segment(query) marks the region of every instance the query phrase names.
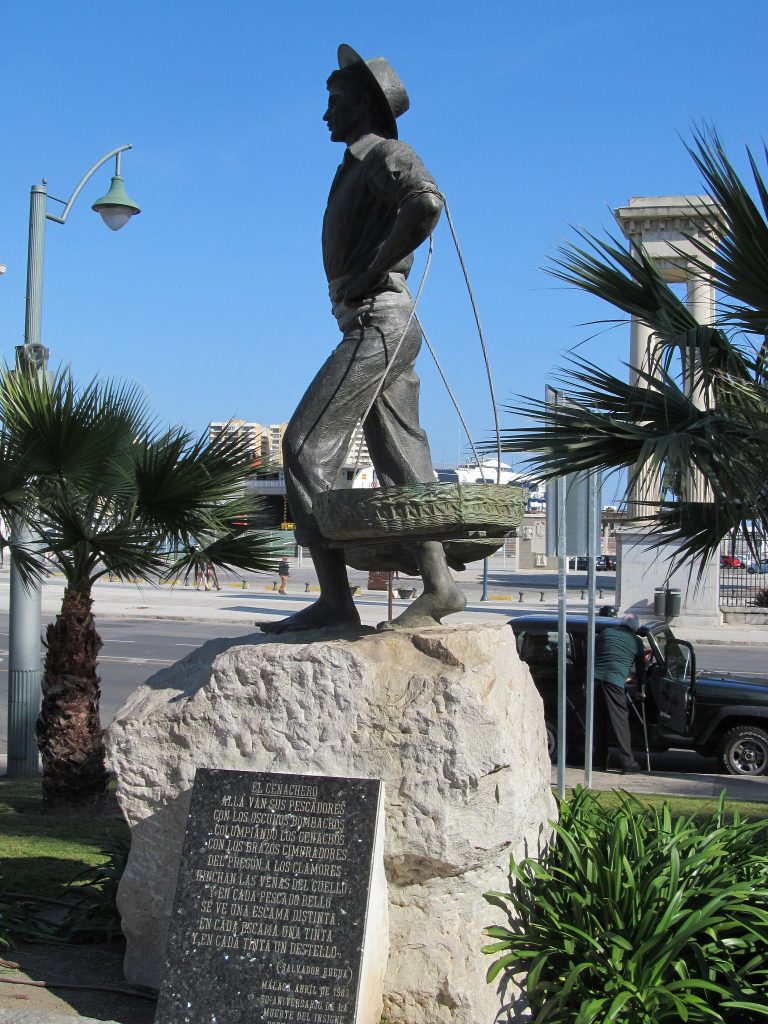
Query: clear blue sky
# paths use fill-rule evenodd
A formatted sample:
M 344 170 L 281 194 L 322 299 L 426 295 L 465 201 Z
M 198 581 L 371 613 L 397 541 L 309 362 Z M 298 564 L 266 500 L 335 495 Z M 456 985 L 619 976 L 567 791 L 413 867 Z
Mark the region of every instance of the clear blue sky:
M 400 121 L 401 137 L 416 147 L 451 204 L 487 335 L 500 404 L 512 404 L 517 393 L 540 397 L 552 371 L 591 330 L 578 325 L 610 311 L 549 280 L 540 270 L 573 223 L 596 231 L 611 227 L 610 211 L 634 195 L 696 193 L 701 183 L 679 137 L 704 119 L 716 126 L 741 170 L 745 142 L 759 152 L 765 135 L 767 5 L 761 0 L 546 2 L 388 3 L 232 0 L 135 0 L 117 7 L 74 0 L 7 0 L 0 15 L 0 49 L 3 71 L 3 149 L 0 158 L 0 261 L 9 267 L 0 284 L 2 354 L 8 362 L 23 337 L 29 187 L 46 176 L 51 194 L 65 199 L 88 166 L 117 144 L 134 143 L 122 166 L 127 188 L 143 212 L 119 233 L 110 233 L 88 207 L 110 184 L 104 167 L 81 194 L 66 226 L 47 223 L 42 332 L 54 365 L 67 361 L 82 382 L 97 373 L 143 384 L 160 419 L 202 431 L 209 420 L 236 416 L 268 423 L 287 419 L 311 377 L 339 338 L 326 297 L 319 238 L 326 193 L 344 150 L 330 141 L 321 118 L 338 42 L 348 42 L 366 57 L 385 55 L 410 90 L 412 108 Z M 476 335 L 447 227 L 441 222 L 421 314 L 477 438 L 488 438 L 493 426 Z M 437 462 L 454 462 L 465 450 L 458 422 L 425 350 L 420 358 L 422 414 Z M 586 344 L 582 354 L 616 369 L 628 356 L 628 330 L 623 328 Z

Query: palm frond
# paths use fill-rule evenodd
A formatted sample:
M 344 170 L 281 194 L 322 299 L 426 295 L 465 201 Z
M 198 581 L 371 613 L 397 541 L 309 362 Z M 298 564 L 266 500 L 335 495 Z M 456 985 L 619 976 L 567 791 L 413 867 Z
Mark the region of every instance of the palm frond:
M 714 500 L 706 502 L 666 502 L 652 515 L 638 518 L 639 522 L 647 527 L 649 535 L 655 537 L 658 547 L 664 546 L 672 552 L 669 558 L 671 572 L 687 565 L 696 570 L 697 579 L 701 579 L 711 560 L 718 552 L 724 540 L 735 533 L 743 535 L 746 547 L 756 558 L 760 557 L 759 538 L 768 526 L 768 504 L 764 500 L 761 507 L 755 506 L 748 507 L 744 502 L 737 501 L 732 503 Z
M 701 272 L 710 277 L 718 289 L 734 301 L 727 306 L 725 320 L 737 328 L 762 335 L 768 334 L 768 190 L 751 152 L 747 149 L 751 172 L 761 205 L 754 200 L 726 155 L 718 134 L 712 129 L 695 130 L 694 144 L 686 146 L 720 209 L 725 224 L 713 226 L 710 239 L 694 243 L 701 255 L 693 260 Z
M 663 481 L 675 481 L 676 502 L 653 506 L 638 522 L 678 546 L 682 561 L 696 553 L 707 556 L 732 529 L 741 529 L 746 518 L 768 530 L 766 475 L 755 467 L 765 466 L 768 447 L 768 387 L 718 373 L 716 380 L 717 404 L 700 405 L 662 368 L 655 375 L 643 371 L 633 385 L 579 358 L 555 378 L 562 388 L 560 405 L 526 398 L 513 411 L 527 416 L 534 424 L 502 433 L 502 450 L 528 455 L 526 468 L 542 479 L 552 479 L 573 472 L 589 470 L 629 469 L 628 489 L 643 476 L 656 477 L 662 494 Z M 697 475 L 706 481 L 715 498 L 706 504 L 689 501 L 688 490 Z M 494 448 L 491 441 L 481 445 L 488 453 Z
M 18 370 L 0 375 L 0 418 L 14 450 L 15 458 L 29 477 L 65 478 L 74 484 L 90 487 L 102 479 L 106 466 L 140 426 L 145 403 L 135 386 L 121 387 L 92 381 L 82 389 L 77 388 L 67 370 L 58 370 L 51 378 L 29 371 Z
M 0 432 L 0 515 L 8 526 L 16 518 L 24 516 L 27 500 L 27 488 L 29 476 L 26 466 L 18 459 L 15 447 L 7 430 L 3 428 Z
M 27 372 L 0 373 L 0 515 L 30 530 L 36 543 L 10 544 L 24 577 L 30 580 L 44 571 L 43 553 L 63 570 L 70 586 L 88 594 L 95 579 L 107 572 L 122 578 L 157 579 L 167 570 L 167 549 L 185 549 L 204 538 L 206 557 L 218 567 L 271 571 L 283 547 L 257 529 L 264 518 L 264 499 L 246 491 L 245 479 L 254 471 L 247 438 L 235 435 L 211 442 L 180 428 L 159 429 L 147 414 L 145 400 L 137 388 L 94 381 L 79 389 L 65 369 L 49 377 Z M 0 535 L 0 548 L 11 540 Z
M 610 236 L 606 242 L 586 231 L 577 229 L 576 233 L 584 242 L 586 247 L 570 243 L 557 248 L 558 255 L 546 269 L 551 276 L 603 299 L 646 324 L 666 342 L 696 326 L 696 321 L 685 305 L 670 288 L 653 260 L 645 251 L 629 250 L 618 240 Z
M 631 384 L 584 360 L 576 360 L 557 375 L 563 402 L 555 406 L 529 398 L 510 411 L 527 416 L 531 425 L 503 433 L 502 450 L 526 455 L 530 474 L 549 479 L 575 471 L 628 469 L 629 492 L 642 479 L 656 479 L 661 500 L 650 503 L 638 518 L 661 543 L 671 544 L 675 564 L 698 562 L 699 573 L 726 535 L 739 532 L 754 552 L 757 536 L 768 537 L 768 373 L 768 333 L 768 187 L 748 149 L 756 200 L 729 162 L 715 131 L 698 131 L 689 150 L 716 204 L 704 241 L 691 237 L 695 252 L 679 252 L 733 301 L 715 324 L 698 324 L 647 253 L 610 237 L 605 241 L 579 230 L 577 243 L 560 247 L 548 270 L 552 276 L 599 297 L 646 325 L 657 336 L 659 356 L 641 366 L 633 367 Z M 745 332 L 762 336 L 757 355 L 749 337 L 742 339 Z M 702 480 L 713 500 L 701 501 Z
M 163 579 L 172 579 L 204 566 L 212 565 L 221 570 L 275 572 L 279 558 L 286 553 L 287 541 L 270 533 L 256 531 L 234 532 L 209 540 L 203 539 L 203 543 L 193 549 L 189 548 L 168 567 L 163 575 Z
M 143 440 L 135 448 L 136 515 L 173 535 L 202 533 L 206 531 L 222 532 L 222 506 L 237 500 L 243 494 L 244 480 L 251 470 L 251 456 L 246 438 L 234 438 L 210 443 L 205 436 L 195 440 L 185 431 L 177 430 Z M 240 499 L 243 503 L 240 513 L 254 515 L 262 509 L 258 501 Z
M 648 326 L 658 338 L 658 364 L 668 369 L 676 352 L 683 362 L 683 372 L 695 379 L 691 383 L 705 391 L 710 387 L 712 375 L 719 371 L 749 377 L 751 362 L 725 333 L 707 325 L 700 325 L 663 277 L 654 260 L 645 250 L 627 249 L 613 238 L 606 242 L 584 231 L 576 231 L 589 248 L 573 244 L 558 248 L 559 257 L 552 260 L 548 270 L 550 275 L 603 299 Z

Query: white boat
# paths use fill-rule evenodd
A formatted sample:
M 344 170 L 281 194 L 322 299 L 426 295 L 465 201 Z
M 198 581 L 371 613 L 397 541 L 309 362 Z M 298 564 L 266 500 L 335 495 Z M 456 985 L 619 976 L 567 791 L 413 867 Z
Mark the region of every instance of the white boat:
M 522 480 L 523 474 L 514 471 L 509 465 L 494 459 L 483 459 L 479 465 L 475 462 L 468 462 L 456 467 L 456 471 L 459 483 L 486 483 L 515 484 Z

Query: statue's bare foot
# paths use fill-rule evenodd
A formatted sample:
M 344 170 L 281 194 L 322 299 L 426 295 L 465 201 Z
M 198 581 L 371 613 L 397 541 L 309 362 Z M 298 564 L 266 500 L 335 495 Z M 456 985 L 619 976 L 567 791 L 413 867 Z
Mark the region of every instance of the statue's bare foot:
M 279 634 L 289 632 L 336 628 L 354 628 L 360 626 L 360 618 L 357 610 L 353 603 L 340 607 L 321 598 L 313 604 L 280 621 L 272 622 L 256 623 L 264 633 L 273 634 Z
M 386 621 L 378 624 L 377 629 L 381 631 L 416 629 L 438 625 L 444 616 L 461 611 L 466 607 L 466 596 L 454 582 L 447 585 L 439 587 L 433 591 L 425 592 L 413 602 L 396 618 L 392 622 Z

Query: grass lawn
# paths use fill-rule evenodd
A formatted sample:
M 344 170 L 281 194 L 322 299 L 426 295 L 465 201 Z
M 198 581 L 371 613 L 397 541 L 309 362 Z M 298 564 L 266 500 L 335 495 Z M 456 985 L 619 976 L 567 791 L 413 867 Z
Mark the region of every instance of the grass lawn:
M 107 859 L 101 850 L 105 838 L 128 832 L 115 803 L 112 812 L 102 817 L 59 816 L 42 813 L 41 779 L 0 779 L 0 893 L 4 890 L 57 898 L 62 898 L 66 884 L 86 868 L 102 863 Z M 643 795 L 636 798 L 644 804 L 659 807 L 666 801 L 675 815 L 708 814 L 717 806 L 714 798 L 701 799 L 655 795 Z M 727 805 L 732 811 L 738 809 L 742 816 L 754 820 L 768 818 L 768 803 L 732 801 Z M 606 807 L 615 805 L 620 798 L 616 792 L 598 793 L 598 798 Z
M 693 816 L 707 818 L 716 809 L 718 802 L 716 797 L 698 798 L 653 794 L 635 794 L 636 799 L 643 805 L 660 809 L 664 803 L 668 804 L 673 816 Z M 737 810 L 742 818 L 754 821 L 768 819 L 768 802 L 729 800 L 726 804 L 726 810 L 732 813 Z M 600 803 L 608 808 L 617 806 L 621 798 L 621 790 L 595 793 Z
M 102 817 L 65 816 L 42 813 L 42 779 L 0 779 L 0 894 L 3 890 L 62 899 L 67 883 L 85 869 L 104 862 L 107 858 L 101 851 L 105 838 L 127 833 L 127 827 L 120 816 L 115 803 L 113 811 Z

